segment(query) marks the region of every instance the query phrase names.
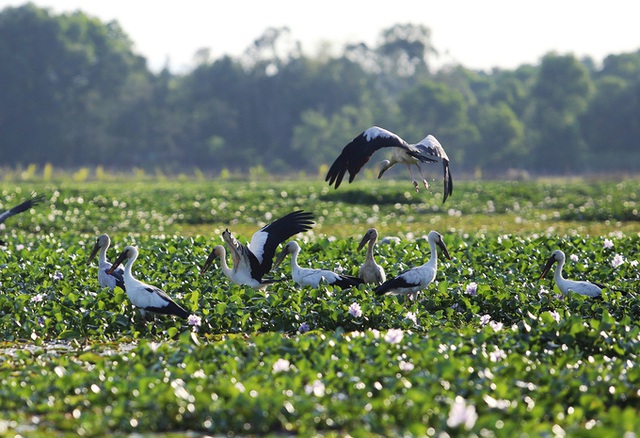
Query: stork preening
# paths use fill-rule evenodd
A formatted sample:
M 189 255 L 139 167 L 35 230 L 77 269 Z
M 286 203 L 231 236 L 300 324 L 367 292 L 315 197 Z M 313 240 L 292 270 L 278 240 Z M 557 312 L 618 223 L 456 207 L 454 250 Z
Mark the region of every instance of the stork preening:
M 298 243 L 294 241 L 291 241 L 286 244 L 281 252 L 278 256 L 274 265 L 274 269 L 281 264 L 287 254 L 291 254 L 291 261 L 292 277 L 295 283 L 301 286 L 309 285 L 317 289 L 322 282 L 328 285 L 337 286 L 343 289 L 349 288 L 363 283 L 362 279 L 354 276 L 339 274 L 329 270 L 305 268 L 300 267 L 297 260 L 301 249 Z
M 312 213 L 299 210 L 291 213 L 270 223 L 253 234 L 250 244 L 246 246 L 240 243 L 231 234 L 228 229 L 223 232 L 223 239 L 229 247 L 232 257 L 233 265 L 232 269 L 227 265 L 225 248 L 221 245 L 214 247 L 201 269 L 201 274 L 205 273 L 211 266 L 216 257 L 220 258 L 222 271 L 229 280 L 238 285 L 246 285 L 256 289 L 263 288 L 278 280 L 262 278 L 272 269 L 273 259 L 278 245 L 298 233 L 308 231 L 314 223 Z
M 112 266 L 106 273 L 112 275 L 121 263 L 127 260 L 124 269 L 124 281 L 126 293 L 130 300 L 140 311 L 143 317 L 146 321 L 146 312 L 152 312 L 156 314 L 172 315 L 187 319 L 190 316 L 189 312 L 175 302 L 162 290 L 156 287 L 142 282 L 134 278 L 132 274 L 132 266 L 138 257 L 139 253 L 136 247 L 127 245 L 114 262 Z
M 40 194 L 40 195 L 35 196 L 28 200 L 23 202 L 20 204 L 0 214 L 0 224 L 4 223 L 6 219 L 10 217 L 26 211 L 32 207 L 44 201 L 45 199 L 44 195 Z M 4 245 L 4 241 L 0 240 L 0 245 Z
M 99 251 L 98 261 L 99 265 L 98 272 L 98 281 L 101 287 L 107 287 L 112 291 L 117 285 L 125 291 L 124 276 L 124 271 L 120 268 L 113 270 L 112 274 L 107 273 L 113 265 L 107 260 L 107 251 L 110 246 L 111 241 L 107 234 L 102 234 L 97 239 L 87 260 L 87 265 L 89 265 Z
M 562 272 L 566 259 L 564 252 L 560 250 L 555 250 L 548 259 L 544 267 L 541 275 L 539 279 L 543 278 L 547 275 L 554 263 L 557 263 L 554 276 L 555 282 L 558 288 L 564 295 L 568 295 L 571 292 L 591 297 L 597 297 L 602 295 L 602 289 L 604 286 L 599 285 L 586 281 L 574 281 L 563 278 Z
M 437 247 L 439 247 L 446 258 L 451 259 L 449 253 L 441 235 L 435 231 L 431 231 L 428 235 L 427 239 L 430 247 L 431 256 L 428 262 L 418 267 L 414 267 L 383 283 L 374 290 L 377 295 L 392 293 L 400 295 L 410 295 L 413 300 L 415 300 L 419 291 L 425 289 L 428 285 L 434 281 L 437 271 Z
M 364 246 L 368 243 L 365 262 L 361 266 L 359 272 L 359 277 L 364 280 L 365 283 L 380 285 L 386 281 L 386 277 L 384 269 L 378 264 L 376 262 L 374 258 L 374 248 L 379 235 L 375 228 L 370 228 L 363 237 L 360 242 L 357 250 L 361 251 Z
M 353 181 L 359 171 L 376 151 L 382 148 L 391 147 L 393 152 L 391 160 L 385 160 L 381 162 L 381 168 L 377 178 L 381 178 L 385 171 L 397 163 L 406 164 L 408 168 L 416 193 L 419 189 L 419 185 L 413 174 L 412 165 L 416 166 L 421 176 L 424 187 L 429 188 L 419 163 L 431 163 L 442 162 L 444 174 L 444 185 L 443 204 L 452 192 L 452 179 L 449 167 L 449 159 L 443 147 L 433 135 L 428 135 L 417 144 L 410 144 L 394 133 L 374 125 L 360 134 L 344 147 L 342 151 L 330 168 L 325 179 L 331 185 L 335 183 L 335 189 L 339 187 L 347 170 L 349 174 L 349 184 Z

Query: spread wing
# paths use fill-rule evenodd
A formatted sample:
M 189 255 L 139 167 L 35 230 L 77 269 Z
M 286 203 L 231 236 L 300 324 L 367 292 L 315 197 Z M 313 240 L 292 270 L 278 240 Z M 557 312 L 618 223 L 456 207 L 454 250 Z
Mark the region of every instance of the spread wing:
M 314 215 L 312 213 L 299 210 L 293 212 L 274 221 L 253 234 L 249 247 L 250 252 L 258 264 L 257 268 L 252 262 L 252 272 L 260 273 L 258 279 L 269 272 L 272 266 L 275 253 L 278 245 L 298 233 L 307 231 L 312 228 Z
M 449 159 L 444 149 L 436 138 L 432 135 L 428 135 L 414 147 L 420 153 L 411 155 L 423 162 L 431 162 L 442 161 L 443 167 L 444 192 L 443 199 L 443 203 L 445 202 L 449 195 L 451 195 L 453 186 L 452 179 L 449 167 Z
M 346 172 L 349 171 L 349 182 L 351 183 L 359 171 L 368 161 L 373 154 L 379 149 L 387 147 L 399 147 L 409 151 L 411 146 L 397 135 L 389 131 L 379 127 L 373 126 L 356 137 L 344 147 L 341 153 L 336 159 L 330 168 L 325 179 L 331 185 L 335 184 L 336 190 L 341 183 Z
M 44 201 L 44 195 L 41 194 L 18 205 L 12 208 L 11 209 L 0 214 L 0 223 L 2 223 L 8 218 L 15 215 L 23 212 L 29 209 L 33 206 L 38 204 Z

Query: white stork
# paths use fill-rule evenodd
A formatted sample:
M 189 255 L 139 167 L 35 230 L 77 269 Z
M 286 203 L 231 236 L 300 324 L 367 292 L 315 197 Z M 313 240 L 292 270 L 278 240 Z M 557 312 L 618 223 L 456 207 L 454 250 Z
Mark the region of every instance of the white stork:
M 112 274 L 108 274 L 108 271 L 112 268 L 112 263 L 108 262 L 106 254 L 111 242 L 109 236 L 106 234 L 102 234 L 97 239 L 87 260 L 87 264 L 88 266 L 99 251 L 99 255 L 98 259 L 99 263 L 98 277 L 98 281 L 101 287 L 108 287 L 111 291 L 117 286 L 125 290 L 124 277 L 124 271 L 120 268 L 114 270 Z
M 567 295 L 571 292 L 591 297 L 596 297 L 601 296 L 603 286 L 586 281 L 574 281 L 563 278 L 562 273 L 566 258 L 564 252 L 560 250 L 555 250 L 548 259 L 539 279 L 544 278 L 550 270 L 554 263 L 557 262 L 554 278 L 557 286 L 564 295 Z
M 428 135 L 418 143 L 410 144 L 395 134 L 378 126 L 373 126 L 356 137 L 344 147 L 342 151 L 330 168 L 325 179 L 331 185 L 335 183 L 335 189 L 339 187 L 347 170 L 349 174 L 349 184 L 353 181 L 356 175 L 376 151 L 382 148 L 389 147 L 393 148 L 393 154 L 391 160 L 385 160 L 381 162 L 381 167 L 378 178 L 382 176 L 385 171 L 397 163 L 407 164 L 416 192 L 419 185 L 413 174 L 412 165 L 417 166 L 424 185 L 428 189 L 428 184 L 423 174 L 419 163 L 435 163 L 441 161 L 443 165 L 444 175 L 444 187 L 443 204 L 452 192 L 452 179 L 449 168 L 449 159 L 443 147 L 433 135 Z
M 44 201 L 45 199 L 44 195 L 40 194 L 14 207 L 0 214 L 0 224 L 4 223 L 6 219 L 10 217 L 18 214 L 28 210 L 32 207 Z M 0 239 L 0 246 L 5 243 Z
M 343 289 L 349 288 L 363 283 L 362 279 L 354 276 L 339 274 L 329 270 L 304 268 L 300 267 L 297 260 L 301 249 L 298 243 L 292 240 L 286 244 L 274 263 L 274 269 L 281 264 L 287 254 L 291 254 L 292 279 L 300 286 L 309 285 L 317 289 L 322 282 L 333 286 L 337 286 Z
M 365 262 L 361 266 L 359 272 L 359 277 L 363 279 L 365 283 L 380 285 L 386 281 L 386 277 L 385 272 L 382 266 L 378 265 L 374 259 L 374 248 L 379 234 L 375 228 L 370 228 L 365 234 L 360 242 L 357 250 L 361 251 L 365 244 L 368 244 Z
M 437 245 L 441 249 L 444 255 L 449 259 L 451 258 L 445 245 L 441 235 L 435 231 L 431 231 L 428 235 L 427 239 L 430 245 L 431 257 L 428 262 L 418 267 L 412 268 L 402 273 L 396 277 L 383 283 L 374 290 L 378 296 L 389 293 L 393 293 L 401 295 L 411 295 L 412 300 L 416 299 L 418 291 L 426 288 L 435 279 L 437 271 Z
M 214 247 L 201 269 L 201 274 L 205 273 L 211 266 L 216 257 L 220 258 L 222 272 L 234 283 L 240 285 L 247 285 L 256 289 L 263 288 L 277 280 L 263 278 L 271 269 L 275 252 L 279 244 L 296 234 L 311 229 L 313 223 L 313 213 L 298 210 L 272 222 L 253 234 L 250 244 L 246 246 L 240 243 L 231 234 L 227 228 L 222 235 L 232 254 L 233 268 L 228 267 L 226 260 L 226 252 L 224 247 L 220 245 Z
M 127 295 L 133 304 L 140 309 L 141 313 L 144 319 L 147 311 L 149 311 L 157 314 L 172 315 L 184 318 L 188 318 L 190 313 L 181 306 L 175 302 L 162 290 L 156 287 L 142 282 L 134 278 L 132 274 L 132 266 L 139 254 L 137 248 L 133 246 L 126 246 L 114 262 L 112 266 L 107 272 L 111 276 L 118 266 L 125 260 L 127 260 L 124 269 L 124 281 Z

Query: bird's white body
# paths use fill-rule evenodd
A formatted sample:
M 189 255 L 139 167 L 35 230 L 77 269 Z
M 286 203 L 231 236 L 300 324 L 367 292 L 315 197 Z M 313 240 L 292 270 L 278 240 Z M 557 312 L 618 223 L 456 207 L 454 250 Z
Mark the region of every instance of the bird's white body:
M 156 287 L 137 280 L 132 273 L 132 267 L 139 254 L 137 248 L 131 246 L 127 246 L 113 264 L 117 267 L 124 259 L 127 259 L 124 269 L 124 280 L 126 293 L 132 304 L 139 308 L 144 317 L 146 311 L 163 314 L 172 314 L 186 319 L 189 315 L 186 310 L 176 303 L 162 290 Z
M 276 260 L 275 266 L 279 265 L 287 254 L 291 254 L 291 262 L 292 278 L 297 285 L 304 286 L 308 285 L 314 288 L 318 288 L 320 284 L 335 285 L 342 287 L 350 287 L 355 285 L 359 282 L 352 277 L 339 274 L 329 270 L 321 269 L 304 268 L 299 266 L 298 262 L 298 258 L 301 248 L 297 242 L 291 241 L 286 244 L 283 250 Z
M 412 268 L 402 273 L 396 277 L 380 285 L 375 291 L 379 294 L 393 293 L 400 295 L 409 295 L 415 300 L 419 291 L 424 289 L 435 280 L 437 272 L 437 250 L 436 245 L 440 246 L 447 258 L 450 258 L 448 252 L 440 234 L 432 230 L 428 236 L 428 242 L 430 247 L 431 257 L 426 263 L 420 266 Z
M 361 266 L 359 272 L 359 277 L 363 279 L 365 283 L 378 285 L 384 283 L 386 280 L 386 275 L 384 269 L 374 260 L 374 248 L 379 234 L 375 228 L 371 228 L 366 232 L 359 245 L 358 250 L 359 252 L 361 250 L 365 243 L 368 243 L 365 262 Z
M 566 259 L 564 252 L 560 250 L 555 250 L 549 258 L 540 278 L 543 278 L 548 272 L 553 264 L 553 263 L 557 262 L 554 277 L 555 282 L 559 290 L 565 295 L 573 293 L 591 297 L 601 296 L 602 290 L 599 286 L 587 281 L 577 281 L 565 279 L 562 274 L 563 269 Z
M 95 257 L 97 251 L 99 251 L 98 256 L 98 281 L 101 287 L 107 287 L 112 290 L 117 286 L 118 286 L 124 289 L 124 271 L 121 269 L 114 270 L 113 274 L 108 274 L 108 271 L 111 269 L 112 265 L 107 259 L 107 251 L 110 246 L 110 237 L 106 234 L 99 236 L 88 259 L 87 264 Z
M 257 280 L 251 276 L 251 270 L 248 261 L 248 259 L 240 257 L 233 257 L 233 267 L 229 267 L 226 260 L 226 249 L 221 245 L 217 245 L 213 251 L 220 260 L 222 273 L 233 283 L 239 285 L 246 285 L 256 289 L 260 289 L 264 288 L 271 283 L 263 282 Z

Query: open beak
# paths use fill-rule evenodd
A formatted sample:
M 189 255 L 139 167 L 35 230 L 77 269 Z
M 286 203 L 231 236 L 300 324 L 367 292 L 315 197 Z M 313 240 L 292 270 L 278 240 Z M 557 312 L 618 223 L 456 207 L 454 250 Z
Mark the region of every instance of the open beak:
M 127 253 L 128 252 L 124 251 L 123 252 L 119 254 L 119 255 L 112 265 L 107 274 L 111 275 L 115 270 L 123 261 L 127 259 Z
M 437 243 L 437 244 L 440 248 L 447 259 L 451 260 L 451 257 L 445 244 L 444 241 L 440 240 Z
M 556 261 L 554 257 L 552 255 L 547 261 L 544 267 L 541 275 L 539 278 L 539 280 L 545 277 L 548 273 L 555 262 Z
M 97 243 L 95 244 L 94 244 L 93 248 L 90 254 L 86 263 L 88 265 L 89 265 L 100 249 Z
M 210 253 L 208 257 L 202 267 L 200 272 L 202 276 L 207 270 L 209 270 L 213 263 L 213 262 L 217 256 L 216 249 L 214 248 Z

